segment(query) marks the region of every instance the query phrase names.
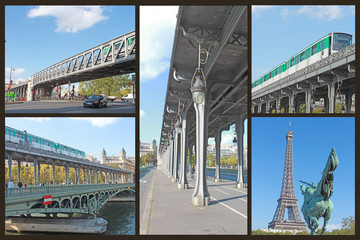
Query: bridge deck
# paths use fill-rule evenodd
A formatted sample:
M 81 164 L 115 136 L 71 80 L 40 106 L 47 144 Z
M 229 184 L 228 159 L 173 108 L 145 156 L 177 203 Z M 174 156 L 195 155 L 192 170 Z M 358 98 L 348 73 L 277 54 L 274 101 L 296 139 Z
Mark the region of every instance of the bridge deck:
M 173 183 L 166 176 L 162 170 L 155 169 L 153 179 L 149 184 L 154 190 L 150 192 L 145 211 L 145 217 L 141 216 L 140 234 L 146 234 L 148 226 L 148 234 L 247 234 L 247 191 L 243 189 L 235 189 L 235 182 L 224 180 L 220 183 L 214 183 L 210 177 L 208 179 L 208 185 L 211 198 L 211 204 L 205 208 L 198 208 L 191 205 L 191 198 L 194 188 L 194 179 L 189 178 L 189 184 L 190 188 L 186 190 L 178 190 L 175 183 Z M 151 207 L 151 212 L 150 221 L 146 216 Z

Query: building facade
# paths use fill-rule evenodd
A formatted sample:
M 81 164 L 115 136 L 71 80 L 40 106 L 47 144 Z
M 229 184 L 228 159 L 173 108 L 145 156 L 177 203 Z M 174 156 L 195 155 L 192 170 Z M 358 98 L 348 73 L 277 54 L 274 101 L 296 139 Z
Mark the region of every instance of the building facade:
M 112 165 L 117 165 L 119 168 L 127 170 L 132 172 L 135 173 L 135 157 L 128 157 L 126 156 L 126 152 L 123 147 L 122 148 L 118 156 L 111 155 L 113 156 L 108 156 L 104 148 L 103 148 L 101 152 L 100 159 L 101 164 L 104 164 L 109 166 Z

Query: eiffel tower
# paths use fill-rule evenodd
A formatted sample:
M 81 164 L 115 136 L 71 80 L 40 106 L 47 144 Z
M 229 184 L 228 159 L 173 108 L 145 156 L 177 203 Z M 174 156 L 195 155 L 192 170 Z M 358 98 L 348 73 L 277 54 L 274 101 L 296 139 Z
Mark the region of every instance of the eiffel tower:
M 281 192 L 277 207 L 274 216 L 272 220 L 268 225 L 269 230 L 270 229 L 287 231 L 285 230 L 291 230 L 306 231 L 306 225 L 301 216 L 298 207 L 297 203 L 297 199 L 295 195 L 294 183 L 293 166 L 293 160 L 292 145 L 293 133 L 291 130 L 291 122 L 289 122 L 289 130 L 286 136 L 287 141 L 286 148 L 285 164 L 284 169 L 284 173 Z

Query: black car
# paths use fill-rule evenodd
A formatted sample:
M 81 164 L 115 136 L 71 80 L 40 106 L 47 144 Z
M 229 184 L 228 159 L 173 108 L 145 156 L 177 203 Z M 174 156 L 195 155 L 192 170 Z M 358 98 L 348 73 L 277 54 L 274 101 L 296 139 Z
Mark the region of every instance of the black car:
M 99 95 L 90 95 L 88 98 L 83 101 L 83 104 L 84 108 L 89 107 L 99 107 L 99 108 L 103 107 L 107 107 L 107 101 L 103 96 Z

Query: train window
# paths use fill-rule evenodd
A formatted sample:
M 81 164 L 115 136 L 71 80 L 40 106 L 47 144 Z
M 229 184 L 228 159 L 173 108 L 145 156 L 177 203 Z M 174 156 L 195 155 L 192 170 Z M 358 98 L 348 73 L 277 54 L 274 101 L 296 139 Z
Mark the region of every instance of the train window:
M 291 60 L 290 67 L 294 66 L 295 61 L 293 57 Z
M 306 58 L 309 58 L 310 56 L 310 49 L 307 49 L 306 52 Z
M 313 47 L 312 45 L 312 55 L 316 54 L 317 52 L 317 45 L 316 43 Z
M 352 37 L 351 35 L 341 34 L 334 34 L 333 43 L 333 49 L 336 50 L 340 50 L 346 47 L 346 46 L 350 46 L 352 43 Z
M 305 52 L 303 52 L 302 54 L 301 52 L 300 58 L 300 62 L 304 60 L 305 58 Z
M 319 43 L 319 51 L 321 51 L 325 49 L 325 40 L 324 40 L 320 42 Z
M 16 137 L 21 138 L 23 138 L 23 134 L 21 132 L 17 131 L 16 133 Z

